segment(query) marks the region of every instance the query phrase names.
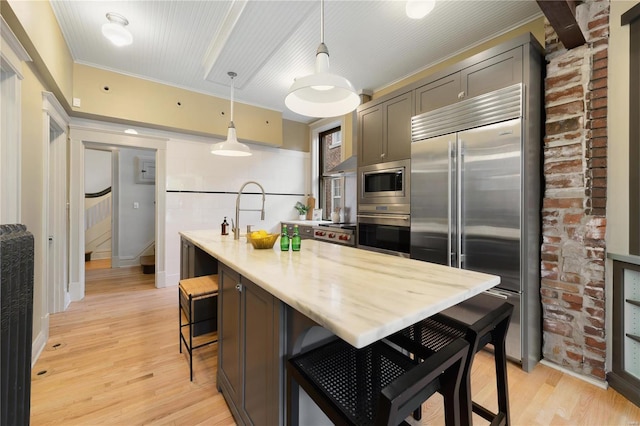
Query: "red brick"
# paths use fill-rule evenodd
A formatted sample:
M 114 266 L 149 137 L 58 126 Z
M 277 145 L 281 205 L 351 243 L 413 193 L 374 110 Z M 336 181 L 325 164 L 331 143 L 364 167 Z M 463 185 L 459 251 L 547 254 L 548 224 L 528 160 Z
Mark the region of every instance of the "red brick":
M 594 318 L 590 317 L 586 317 L 587 320 L 593 327 L 603 329 L 605 328 L 605 323 L 603 319 Z
M 592 188 L 591 187 L 589 196 L 591 196 L 597 198 L 606 198 L 607 193 L 606 188 Z
M 592 168 L 591 171 L 591 176 L 595 178 L 607 177 L 607 169 L 605 168 Z
M 575 318 L 575 316 L 568 312 L 562 307 L 558 306 L 546 306 L 542 309 L 544 309 L 544 317 L 555 320 L 560 320 L 568 323 L 572 322 Z
M 561 273 L 560 280 L 569 283 L 580 284 L 582 281 L 581 276 L 577 274 L 568 272 L 566 272 L 562 274 Z
M 583 298 L 581 295 L 577 294 L 570 294 L 566 293 L 562 295 L 562 300 L 563 300 L 569 303 L 578 305 L 582 306 L 583 302 Z
M 583 356 L 574 352 L 568 351 L 565 352 L 565 353 L 569 359 L 579 362 L 582 362 L 583 358 Z
M 609 16 L 608 14 L 605 16 L 603 16 L 597 19 L 588 22 L 587 27 L 590 31 L 591 30 L 598 27 L 604 26 L 608 26 L 609 24 Z
M 582 143 L 575 143 L 573 144 L 546 148 L 544 151 L 544 155 L 545 159 L 553 158 L 572 157 L 580 156 L 584 155 L 584 151 Z
M 583 208 L 583 198 L 545 198 L 543 201 L 543 208 L 555 209 L 560 208 Z
M 588 155 L 592 158 L 597 157 L 606 158 L 607 156 L 607 150 L 608 149 L 599 147 L 597 148 L 591 148 L 588 153 Z
M 566 99 L 575 99 L 584 97 L 584 90 L 582 85 L 577 85 L 559 91 L 545 94 L 545 105 L 551 103 L 561 100 Z
M 546 114 L 548 120 L 551 116 L 559 115 L 563 116 L 566 115 L 576 115 L 585 111 L 583 99 L 574 101 L 546 108 Z
M 603 28 L 592 30 L 594 31 L 590 31 L 589 36 L 589 40 L 594 40 L 608 37 L 609 35 L 609 30 L 608 26 Z
M 592 67 L 593 70 L 596 70 L 607 69 L 608 65 L 608 58 L 606 57 L 602 59 L 594 59 Z
M 588 247 L 587 252 L 587 257 L 590 259 L 595 259 L 604 260 L 605 256 L 605 251 L 603 250 L 596 250 Z
M 568 224 L 577 224 L 581 223 L 581 221 L 584 215 L 583 213 L 565 213 L 564 217 L 563 218 L 563 223 Z
M 543 330 L 551 333 L 567 337 L 573 336 L 573 328 L 568 324 L 556 321 L 549 320 L 548 318 L 543 321 Z
M 604 78 L 592 79 L 589 84 L 589 89 L 592 93 L 597 90 L 606 90 L 608 86 L 608 82 L 606 77 Z M 601 97 L 595 98 L 591 97 L 590 99 L 602 99 Z
M 606 98 L 599 98 L 597 99 L 592 99 L 588 101 L 588 108 L 591 109 L 606 108 L 608 104 L 608 99 Z
M 594 64 L 598 61 L 603 60 L 608 58 L 608 49 L 603 49 L 603 50 L 596 52 L 593 56 Z
M 608 111 L 606 107 L 605 108 L 591 109 L 589 115 L 591 119 L 600 118 L 606 118 L 607 116 Z
M 596 288 L 604 289 L 605 285 L 605 280 L 595 280 L 591 279 L 586 285 L 586 286 Z M 604 249 L 602 252 L 603 252 L 604 255 Z
M 608 72 L 606 66 L 598 69 L 593 69 L 591 76 L 591 78 L 592 84 L 595 80 L 602 79 L 606 79 L 608 75 Z
M 606 208 L 591 208 L 590 211 L 593 214 L 603 215 L 606 214 Z
M 561 60 L 559 60 L 557 64 L 558 68 L 565 68 L 574 66 L 578 66 L 582 65 L 583 59 L 583 57 L 575 56 L 576 57 L 571 57 L 567 59 Z
M 606 128 L 607 126 L 607 120 L 602 118 L 601 119 L 597 119 L 591 120 L 589 124 L 591 129 L 602 128 Z
M 601 129 L 592 129 L 590 132 L 590 138 L 594 139 L 597 138 L 604 138 L 606 139 L 608 135 L 607 134 L 607 129 L 603 129 L 599 128 Z
M 559 294 L 557 291 L 545 288 L 541 288 L 540 292 L 541 296 L 549 298 L 557 299 Z
M 545 86 L 547 90 L 567 85 L 569 83 L 573 83 L 581 81 L 582 75 L 579 69 L 573 69 L 569 72 L 561 73 L 556 73 L 555 75 L 547 77 L 545 80 Z
M 606 168 L 607 166 L 607 159 L 605 158 L 599 157 L 597 158 L 590 158 L 588 161 L 588 166 L 591 168 Z
M 548 288 L 576 294 L 580 292 L 580 286 L 575 284 L 562 282 L 557 280 L 547 279 L 542 279 L 541 282 L 542 286 Z
M 601 380 L 605 380 L 606 378 L 606 374 L 604 369 L 602 368 L 593 368 L 591 371 L 591 375 Z
M 606 188 L 606 178 L 593 178 L 591 182 L 592 187 L 597 188 Z
M 593 137 L 589 140 L 589 144 L 591 148 L 606 148 L 607 146 L 608 139 L 605 137 Z
M 558 236 L 544 235 L 543 236 L 543 241 L 544 243 L 553 244 L 557 244 L 561 242 L 562 242 L 562 238 Z
M 596 49 L 603 46 L 605 46 L 605 49 L 608 48 L 609 41 L 607 40 L 609 39 L 600 39 L 602 40 L 597 40 L 592 43 L 592 46 L 594 50 L 598 50 Z
M 606 348 L 606 342 L 598 340 L 592 337 L 586 336 L 585 338 L 585 342 L 586 346 L 590 346 L 599 349 L 605 350 Z
M 582 122 L 581 117 L 574 117 L 563 120 L 556 121 L 554 122 L 546 123 L 545 127 L 545 131 L 547 135 L 559 134 L 576 130 L 582 128 Z
M 590 247 L 605 248 L 606 244 L 606 242 L 602 239 L 592 239 L 586 238 L 583 242 L 584 244 L 589 246 Z
M 602 300 L 604 297 L 604 291 L 601 289 L 597 289 L 590 287 L 586 287 L 584 290 L 584 294 L 595 299 Z
M 606 208 L 606 199 L 597 198 L 593 198 L 592 197 L 591 202 L 593 208 Z M 600 238 L 599 236 L 595 237 L 590 236 L 587 238 Z M 603 239 L 604 237 L 604 232 L 603 230 L 602 237 Z M 593 235 L 597 235 L 599 234 L 595 234 Z
M 605 313 L 603 309 L 594 308 L 590 307 L 586 307 L 585 310 L 588 313 L 590 317 L 594 318 L 598 318 L 604 320 L 605 318 Z
M 596 337 L 603 338 L 605 337 L 604 332 L 604 330 L 600 329 L 590 326 L 584 326 L 583 330 L 585 335 L 595 336 Z
M 589 99 L 592 99 L 607 98 L 608 94 L 608 92 L 607 88 L 598 88 L 595 90 L 590 91 L 589 95 Z
M 575 160 L 571 160 L 554 162 L 545 164 L 544 168 L 545 174 L 556 174 L 577 173 L 583 171 L 583 164 L 581 159 L 577 159 Z

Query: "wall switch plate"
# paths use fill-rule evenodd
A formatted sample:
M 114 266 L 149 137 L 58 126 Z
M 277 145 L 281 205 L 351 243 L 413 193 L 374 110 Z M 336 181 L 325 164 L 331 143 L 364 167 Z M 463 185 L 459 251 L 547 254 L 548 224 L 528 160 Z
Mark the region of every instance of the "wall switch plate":
M 74 97 L 72 101 L 73 108 L 74 107 L 81 107 L 81 100 L 80 98 L 76 98 Z
M 134 202 L 133 204 L 133 208 L 136 209 L 140 208 L 139 207 L 139 203 L 138 202 Z

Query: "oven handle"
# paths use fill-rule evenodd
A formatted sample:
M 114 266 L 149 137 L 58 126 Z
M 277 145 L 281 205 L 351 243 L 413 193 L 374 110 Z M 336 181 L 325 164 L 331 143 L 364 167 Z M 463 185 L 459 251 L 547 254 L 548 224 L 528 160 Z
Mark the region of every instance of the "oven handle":
M 360 218 L 379 219 L 383 219 L 402 220 L 407 221 L 411 220 L 409 215 L 372 215 L 358 214 L 357 217 Z

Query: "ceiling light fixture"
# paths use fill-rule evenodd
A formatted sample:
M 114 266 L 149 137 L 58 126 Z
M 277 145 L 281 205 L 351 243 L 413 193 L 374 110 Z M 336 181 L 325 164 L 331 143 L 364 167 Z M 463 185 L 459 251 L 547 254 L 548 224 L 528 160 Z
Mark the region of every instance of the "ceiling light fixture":
M 106 18 L 110 21 L 102 25 L 102 34 L 115 45 L 120 47 L 132 44 L 133 38 L 131 34 L 125 27 L 130 23 L 125 17 L 116 13 L 111 12 L 106 14 Z
M 233 103 L 234 99 L 234 86 L 233 79 L 238 75 L 234 72 L 227 72 L 231 79 L 230 118 L 230 122 L 228 128 L 227 140 L 212 145 L 211 149 L 211 153 L 215 155 L 226 156 L 250 156 L 252 154 L 248 146 L 237 141 L 237 139 L 235 126 L 233 121 L 234 113 Z
M 305 116 L 316 117 L 332 117 L 344 115 L 352 111 L 360 104 L 360 100 L 352 84 L 345 78 L 329 72 L 329 53 L 327 47 L 324 43 L 324 0 L 321 0 L 321 42 L 316 52 L 315 67 L 315 73 L 295 79 L 285 99 L 285 104 L 291 111 Z
M 406 7 L 406 13 L 409 18 L 416 19 L 422 19 L 434 9 L 436 1 L 434 0 L 407 0 Z

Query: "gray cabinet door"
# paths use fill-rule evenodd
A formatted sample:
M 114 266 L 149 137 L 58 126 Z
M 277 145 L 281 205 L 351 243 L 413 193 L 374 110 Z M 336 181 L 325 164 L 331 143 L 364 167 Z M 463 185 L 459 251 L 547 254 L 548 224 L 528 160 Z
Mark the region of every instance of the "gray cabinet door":
M 277 334 L 278 330 L 277 312 L 275 308 L 276 302 L 273 296 L 256 285 L 242 277 L 244 324 L 244 408 L 249 424 L 264 425 L 274 425 L 279 423 L 278 397 L 279 393 L 279 378 Z
M 460 72 L 457 72 L 424 85 L 415 90 L 415 113 L 416 115 L 443 107 L 454 103 L 458 101 L 458 97 L 461 92 Z
M 241 298 L 239 275 L 234 271 L 225 266 L 221 266 L 219 276 L 219 296 L 220 300 L 219 309 L 219 357 L 218 361 L 219 365 L 218 371 L 221 379 L 226 385 L 223 390 L 229 394 L 228 398 L 234 402 L 236 406 L 231 408 L 238 410 L 241 403 L 242 389 L 242 382 L 241 359 L 242 354 L 241 315 Z
M 359 166 L 363 166 L 380 163 L 383 152 L 383 113 L 382 104 L 379 104 L 358 113 L 359 141 L 359 153 L 358 160 Z
M 194 245 L 189 242 L 183 238 L 181 238 L 181 262 L 180 279 L 190 278 L 194 276 Z
M 461 77 L 462 89 L 465 93 L 465 98 L 470 98 L 521 82 L 523 77 L 522 66 L 522 47 L 518 47 L 480 62 L 461 71 Z
M 411 118 L 413 110 L 413 92 L 408 92 L 383 103 L 385 123 L 384 124 L 385 132 L 383 140 L 383 162 L 394 161 L 409 159 L 411 155 Z

